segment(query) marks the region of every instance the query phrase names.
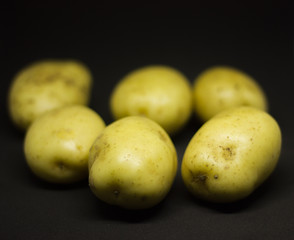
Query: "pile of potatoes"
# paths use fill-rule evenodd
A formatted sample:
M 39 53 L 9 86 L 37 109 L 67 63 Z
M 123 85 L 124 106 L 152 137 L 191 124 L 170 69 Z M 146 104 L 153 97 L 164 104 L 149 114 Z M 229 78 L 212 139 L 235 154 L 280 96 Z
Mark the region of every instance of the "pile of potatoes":
M 16 126 L 25 131 L 24 150 L 26 162 L 34 174 L 45 181 L 58 184 L 68 184 L 88 178 L 91 190 L 99 199 L 107 203 L 129 209 L 139 209 L 150 208 L 161 202 L 166 196 L 171 188 L 176 176 L 179 163 L 175 146 L 170 138 L 182 130 L 194 112 L 203 123 L 188 144 L 181 162 L 181 177 L 186 187 L 196 198 L 219 203 L 236 201 L 245 198 L 266 180 L 276 167 L 281 152 L 281 132 L 278 124 L 268 112 L 268 102 L 262 89 L 253 78 L 240 70 L 224 66 L 212 67 L 204 71 L 191 83 L 180 71 L 164 65 L 148 66 L 137 69 L 124 76 L 114 87 L 109 100 L 109 105 L 114 121 L 107 126 L 101 116 L 88 106 L 93 82 L 91 72 L 83 63 L 73 60 L 44 60 L 27 66 L 17 74 L 12 82 L 8 98 L 8 107 L 11 119 Z

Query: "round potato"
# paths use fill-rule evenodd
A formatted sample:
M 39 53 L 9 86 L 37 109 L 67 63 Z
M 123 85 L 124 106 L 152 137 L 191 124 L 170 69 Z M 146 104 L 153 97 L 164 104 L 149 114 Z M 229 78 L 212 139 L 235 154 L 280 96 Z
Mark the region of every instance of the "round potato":
M 26 130 L 36 117 L 47 111 L 60 107 L 73 104 L 87 105 L 89 101 L 92 78 L 91 74 L 87 67 L 81 63 L 73 60 L 64 61 L 58 60 L 44 60 L 30 65 L 20 71 L 14 78 L 9 92 L 8 101 L 8 107 L 11 118 L 15 125 L 24 130 Z
M 88 161 L 89 151 L 94 141 L 105 127 L 105 123 L 99 115 L 88 107 L 80 105 L 62 107 L 46 112 L 36 119 L 31 125 L 26 133 L 24 144 L 24 150 L 27 163 L 31 170 L 40 178 L 46 181 L 54 183 L 72 183 L 87 178 L 88 174 Z
M 177 171 L 177 157 L 176 150 L 168 134 L 164 131 L 162 127 L 152 120 L 141 116 L 129 116 L 116 121 L 105 128 L 105 129 L 97 139 L 90 150 L 89 163 L 89 184 L 94 194 L 101 200 L 109 204 L 118 206 L 129 209 L 140 209 L 149 208 L 157 204 L 164 199 L 171 187 Z
M 190 117 L 192 110 L 192 89 L 186 77 L 182 73 L 170 67 L 164 66 L 148 66 L 136 70 L 130 73 L 121 80 L 114 89 L 110 101 L 111 112 L 116 120 L 127 116 L 138 115 L 145 116 L 157 122 L 170 134 L 176 133 L 183 127 Z
M 193 87 L 193 93 L 194 109 L 198 117 L 204 122 L 206 121 L 221 111 L 234 107 L 243 106 L 248 106 L 255 107 L 262 110 L 267 111 L 267 100 L 264 92 L 254 79 L 245 73 L 233 68 L 220 66 L 218 67 L 213 67 L 208 69 L 202 73 L 195 79 Z
M 275 168 L 279 158 L 281 147 L 281 134 L 280 129 L 277 123 L 268 113 L 252 107 L 239 107 L 224 111 L 207 121 L 196 133 L 191 140 L 184 154 L 181 168 L 183 180 L 189 191 L 199 198 L 214 202 L 232 202 L 247 197 L 268 178 Z

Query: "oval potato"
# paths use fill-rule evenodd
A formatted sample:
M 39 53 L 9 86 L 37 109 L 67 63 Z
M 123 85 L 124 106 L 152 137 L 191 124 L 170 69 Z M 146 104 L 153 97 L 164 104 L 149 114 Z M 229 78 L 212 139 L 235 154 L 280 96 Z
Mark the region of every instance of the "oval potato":
M 60 107 L 73 104 L 87 105 L 90 97 L 90 90 L 92 82 L 92 77 L 90 72 L 86 66 L 79 62 L 72 60 L 63 61 L 59 60 L 44 60 L 31 64 L 20 71 L 14 78 L 9 91 L 8 102 L 8 107 L 11 118 L 15 125 L 24 130 L 26 130 L 33 121 L 44 112 Z
M 275 168 L 278 161 L 281 149 L 281 134 L 279 126 L 275 120 L 266 112 L 250 107 L 240 107 L 225 111 L 208 120 L 196 133 L 191 140 L 186 149 L 184 155 L 181 168 L 183 181 L 189 191 L 199 198 L 214 202 L 232 202 L 246 197 L 251 194 L 254 190 L 268 178 Z
M 245 73 L 235 68 L 222 66 L 218 66 L 216 67 L 211 67 L 203 72 L 195 79 L 193 87 L 193 93 L 194 109 L 198 117 L 204 122 L 208 120 L 215 115 L 220 112 L 227 109 L 240 106 L 248 106 L 255 107 L 262 110 L 267 111 L 268 107 L 267 99 L 262 89 L 252 77 Z
M 177 171 L 177 157 L 176 150 L 170 138 L 160 125 L 153 121 L 145 117 L 137 116 L 129 116 L 116 121 L 105 128 L 105 129 L 97 139 L 90 150 L 89 165 L 89 185 L 94 194 L 101 200 L 109 204 L 118 206 L 129 209 L 140 209 L 149 208 L 161 202 L 170 190 Z
M 177 70 L 167 66 L 149 66 L 138 69 L 125 76 L 115 87 L 111 95 L 110 104 L 111 112 L 116 120 L 126 116 L 141 115 L 145 116 L 159 123 L 169 134 L 173 134 L 179 131 L 187 122 L 192 112 L 192 92 L 190 84 L 185 76 Z
M 45 181 L 56 183 L 72 183 L 87 178 L 88 174 L 88 161 L 89 151 L 94 141 L 101 132 L 105 128 L 105 124 L 103 120 L 96 112 L 85 106 L 74 105 L 76 106 L 67 106 L 52 110 L 43 114 L 33 122 L 26 133 L 24 144 L 24 150 L 27 163 L 34 174 Z

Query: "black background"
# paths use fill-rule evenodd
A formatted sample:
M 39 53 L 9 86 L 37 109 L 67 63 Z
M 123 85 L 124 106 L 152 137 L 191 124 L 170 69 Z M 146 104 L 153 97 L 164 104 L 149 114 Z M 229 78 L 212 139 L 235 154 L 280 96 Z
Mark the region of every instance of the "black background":
M 192 4 L 182 1 L 175 2 L 169 1 L 118 2 L 110 1 L 51 1 L 47 3 L 40 1 L 0 3 L 1 38 L 0 43 L 0 97 L 1 124 L 0 205 L 0 239 L 192 239 L 292 239 L 294 232 L 294 205 L 293 120 L 293 92 L 292 88 L 294 62 L 293 55 L 293 4 L 288 1 L 196 1 Z M 91 193 L 86 181 L 81 183 L 69 186 L 58 186 L 45 183 L 36 178 L 27 168 L 23 154 L 23 134 L 12 125 L 7 114 L 6 99 L 9 86 L 14 74 L 29 63 L 45 58 L 72 58 L 80 60 L 89 66 L 94 77 L 94 83 L 90 106 L 102 116 L 106 123 L 110 123 L 112 119 L 108 104 L 111 91 L 117 81 L 132 69 L 151 64 L 165 64 L 176 68 L 184 73 L 191 82 L 205 68 L 215 65 L 228 65 L 239 68 L 251 75 L 262 85 L 269 99 L 270 112 L 280 124 L 283 135 L 283 147 L 279 163 L 273 174 L 256 192 L 246 199 L 233 204 L 222 205 L 203 203 L 192 198 L 185 189 L 179 173 L 169 195 L 162 203 L 152 209 L 141 211 L 129 211 L 109 206 L 101 202 Z M 190 122 L 180 133 L 173 137 L 179 155 L 179 166 L 186 146 L 200 124 L 196 118 L 192 117 Z

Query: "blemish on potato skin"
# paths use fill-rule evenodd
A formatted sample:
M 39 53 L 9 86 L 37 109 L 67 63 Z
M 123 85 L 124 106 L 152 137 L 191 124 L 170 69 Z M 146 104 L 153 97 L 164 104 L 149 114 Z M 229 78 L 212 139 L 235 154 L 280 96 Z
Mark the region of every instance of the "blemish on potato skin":
M 160 131 L 158 131 L 158 133 L 159 137 L 162 141 L 167 142 L 167 137 Z
M 233 160 L 235 155 L 236 155 L 236 153 L 234 149 L 234 146 L 221 146 L 220 144 L 219 148 L 221 148 L 222 152 L 222 157 L 226 160 Z
M 118 190 L 114 190 L 113 193 L 116 198 L 118 198 L 120 194 L 120 191 Z
M 59 170 L 64 171 L 66 169 L 66 165 L 61 161 L 57 161 L 56 160 L 55 165 Z
M 202 172 L 193 173 L 191 170 L 190 173 L 192 178 L 192 182 L 203 185 L 207 184 L 206 183 L 207 178 L 208 178 L 206 174 Z

